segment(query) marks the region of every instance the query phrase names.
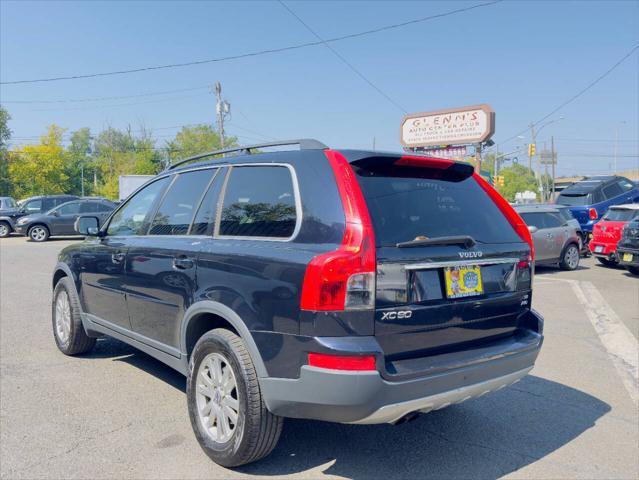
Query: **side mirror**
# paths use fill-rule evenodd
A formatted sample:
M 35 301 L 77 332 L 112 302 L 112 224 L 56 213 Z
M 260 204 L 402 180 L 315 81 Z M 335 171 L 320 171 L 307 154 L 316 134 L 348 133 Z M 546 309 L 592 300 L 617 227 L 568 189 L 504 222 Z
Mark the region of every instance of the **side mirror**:
M 99 220 L 97 217 L 89 216 L 81 216 L 76 219 L 74 226 L 76 232 L 83 235 L 90 236 L 100 236 L 99 224 Z
M 538 231 L 538 227 L 531 225 L 527 227 L 529 228 L 528 229 L 531 234 L 533 234 Z
M 57 210 L 56 210 L 52 212 L 52 215 L 56 217 L 59 217 L 60 216 L 60 212 Z

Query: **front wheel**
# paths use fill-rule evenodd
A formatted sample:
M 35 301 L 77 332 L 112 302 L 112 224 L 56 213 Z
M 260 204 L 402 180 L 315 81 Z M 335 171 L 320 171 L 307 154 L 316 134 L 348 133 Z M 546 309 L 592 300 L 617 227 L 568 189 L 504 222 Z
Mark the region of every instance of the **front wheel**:
M 189 415 L 196 438 L 207 455 L 215 462 L 226 467 L 235 467 L 256 461 L 268 455 L 275 447 L 281 434 L 283 419 L 269 412 L 262 397 L 254 365 L 242 339 L 235 334 L 225 329 L 215 329 L 202 336 L 197 343 L 191 356 L 187 381 L 187 398 Z
M 71 280 L 67 277 L 62 277 L 55 286 L 53 295 L 52 316 L 53 332 L 57 347 L 63 353 L 70 356 L 85 353 L 91 350 L 96 343 L 96 339 L 89 337 L 86 333 L 82 324 L 80 313 L 80 304 Z
M 580 255 L 579 254 L 579 250 L 576 244 L 569 244 L 565 249 L 563 253 L 560 261 L 560 265 L 561 269 L 570 271 L 578 269 Z
M 35 225 L 28 230 L 28 235 L 31 240 L 35 242 L 43 242 L 49 239 L 50 233 L 47 227 L 43 225 Z
M 1 221 L 0 224 L 0 238 L 5 238 L 9 236 L 11 232 L 11 228 L 9 224 L 7 222 Z

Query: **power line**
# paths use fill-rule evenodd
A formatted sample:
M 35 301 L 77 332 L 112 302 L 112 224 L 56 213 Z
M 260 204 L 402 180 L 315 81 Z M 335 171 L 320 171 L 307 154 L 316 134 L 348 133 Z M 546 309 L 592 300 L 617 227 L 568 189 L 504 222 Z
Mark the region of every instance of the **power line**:
M 397 108 L 404 113 L 407 113 L 406 109 L 384 92 L 361 72 L 355 67 L 330 45 L 292 10 L 281 0 L 278 0 L 281 5 L 310 32 L 327 48 L 339 59 L 370 86 Z
M 124 70 L 73 75 L 33 79 L 26 79 L 0 82 L 2 85 L 37 83 L 100 77 L 133 73 L 183 67 L 220 62 L 283 52 L 355 38 L 412 25 L 465 12 L 499 3 L 504 0 L 495 0 L 442 13 L 368 30 L 331 38 L 321 41 L 309 42 L 277 48 L 267 49 L 241 54 L 196 61 L 136 68 Z
M 536 126 L 578 98 L 589 90 L 602 80 L 618 67 L 637 50 L 639 49 L 639 44 L 632 48 L 632 49 L 613 65 L 601 75 L 594 80 L 583 89 L 562 103 L 547 114 L 531 125 Z M 504 140 L 496 143 L 503 144 L 509 142 L 523 133 L 527 133 L 528 129 L 527 128 Z
M 77 103 L 91 102 L 111 100 L 120 100 L 133 98 L 137 98 L 169 94 L 180 93 L 199 90 L 205 90 L 209 88 L 207 84 L 204 86 L 164 91 L 121 96 L 95 97 L 90 98 L 70 99 L 46 100 L 2 100 L 0 103 L 9 104 L 38 104 Z

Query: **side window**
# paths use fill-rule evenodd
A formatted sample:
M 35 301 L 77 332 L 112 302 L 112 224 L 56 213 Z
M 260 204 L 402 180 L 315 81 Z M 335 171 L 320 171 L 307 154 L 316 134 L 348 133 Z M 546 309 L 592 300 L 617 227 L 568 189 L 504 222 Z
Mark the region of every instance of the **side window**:
M 179 174 L 169 188 L 153 220 L 150 231 L 150 235 L 183 235 L 187 233 L 205 189 L 212 178 L 213 169 L 206 169 Z
M 95 213 L 98 211 L 97 208 L 98 203 L 89 201 L 90 202 L 82 202 L 80 205 L 80 213 L 84 214 L 85 213 Z
M 634 187 L 633 183 L 628 180 L 624 179 L 618 180 L 618 184 L 622 190 L 622 192 L 626 192 L 631 190 L 636 187 Z
M 275 166 L 233 167 L 224 195 L 224 201 L 218 235 L 250 237 L 287 238 L 293 234 L 296 222 L 295 195 L 290 171 L 285 167 Z
M 603 193 L 606 198 L 606 199 L 610 199 L 622 194 L 623 192 L 622 188 L 621 187 L 618 183 L 613 183 L 603 188 Z
M 152 213 L 151 210 L 159 196 L 164 190 L 171 177 L 165 177 L 148 185 L 133 196 L 119 209 L 111 219 L 107 231 L 107 235 L 124 236 L 131 236 L 143 234 L 143 227 L 148 216 Z
M 25 204 L 25 211 L 28 212 L 34 213 L 35 212 L 40 212 L 42 208 L 42 200 L 38 199 L 39 200 L 34 200 L 30 201 Z
M 76 214 L 80 213 L 80 202 L 71 202 L 66 204 L 65 204 L 57 208 L 57 212 L 61 215 L 69 215 Z
M 227 172 L 227 168 L 221 168 L 217 172 L 202 201 L 196 214 L 190 233 L 196 235 L 208 235 L 212 234 L 216 217 L 219 195 L 223 181 Z
M 98 202 L 97 205 L 97 211 L 100 212 L 108 212 L 114 210 L 115 206 L 116 205 L 108 203 L 102 202 Z
M 544 228 L 543 218 L 541 213 L 522 213 L 521 215 L 526 225 L 536 227 L 540 229 Z
M 552 228 L 561 227 L 565 222 L 560 218 L 558 214 L 550 213 L 545 213 L 544 216 L 544 224 L 546 228 Z
M 46 212 L 65 202 L 57 202 L 56 199 L 46 198 L 42 200 L 42 212 Z

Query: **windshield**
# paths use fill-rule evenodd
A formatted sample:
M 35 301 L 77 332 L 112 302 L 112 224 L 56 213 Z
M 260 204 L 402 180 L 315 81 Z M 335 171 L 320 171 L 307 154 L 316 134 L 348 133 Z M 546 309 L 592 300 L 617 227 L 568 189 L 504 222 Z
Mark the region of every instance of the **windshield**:
M 441 170 L 435 173 L 429 168 L 389 167 L 360 167 L 353 165 L 369 209 L 378 246 L 394 246 L 398 243 L 410 241 L 422 236 L 429 238 L 466 235 L 481 243 L 508 243 L 521 241 L 502 213 L 472 176 L 460 181 L 442 178 Z
M 639 218 L 639 210 L 621 209 L 611 209 L 603 216 L 602 220 L 613 221 L 620 221 L 624 222 L 629 221 L 635 218 Z
M 0 202 L 1 204 L 1 208 L 6 209 L 16 208 L 18 206 L 13 198 L 5 198 Z
M 590 194 L 583 193 L 575 194 L 569 194 L 561 193 L 557 199 L 556 203 L 559 204 L 571 206 L 582 206 L 590 204 Z

